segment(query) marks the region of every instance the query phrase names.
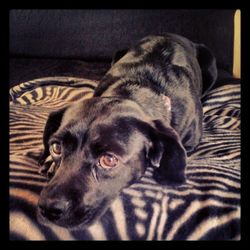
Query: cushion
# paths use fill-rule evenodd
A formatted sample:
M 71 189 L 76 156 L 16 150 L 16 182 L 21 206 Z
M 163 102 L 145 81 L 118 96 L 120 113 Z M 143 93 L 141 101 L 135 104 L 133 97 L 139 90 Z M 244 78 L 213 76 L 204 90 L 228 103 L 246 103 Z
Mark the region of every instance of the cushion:
M 20 84 L 10 89 L 10 214 L 10 240 L 17 240 L 240 240 L 240 113 L 240 85 L 228 83 L 209 92 L 203 99 L 204 122 L 203 122 L 204 132 L 201 143 L 189 158 L 186 170 L 187 182 L 183 185 L 172 188 L 160 185 L 152 178 L 153 168 L 149 167 L 141 179 L 129 187 L 124 189 L 119 197 L 112 204 L 105 214 L 94 224 L 86 229 L 70 230 L 53 225 L 47 226 L 39 224 L 36 218 L 36 208 L 40 191 L 46 183 L 46 178 L 38 174 L 38 168 L 37 160 L 43 148 L 42 140 L 43 130 L 49 113 L 80 99 L 91 97 L 97 81 L 80 78 L 64 77 L 52 77 L 38 79 Z

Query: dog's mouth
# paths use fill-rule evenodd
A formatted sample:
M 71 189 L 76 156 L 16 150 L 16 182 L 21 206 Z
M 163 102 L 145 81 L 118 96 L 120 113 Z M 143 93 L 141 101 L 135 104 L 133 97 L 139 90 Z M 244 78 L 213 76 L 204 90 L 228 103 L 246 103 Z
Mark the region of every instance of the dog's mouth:
M 101 203 L 98 207 L 78 208 L 71 211 L 66 212 L 68 213 L 60 217 L 56 214 L 50 213 L 49 215 L 44 213 L 38 206 L 37 213 L 37 218 L 40 223 L 44 225 L 48 226 L 52 224 L 72 230 L 82 229 L 91 225 L 101 217 L 106 211 L 108 207 L 106 202 L 101 202 Z

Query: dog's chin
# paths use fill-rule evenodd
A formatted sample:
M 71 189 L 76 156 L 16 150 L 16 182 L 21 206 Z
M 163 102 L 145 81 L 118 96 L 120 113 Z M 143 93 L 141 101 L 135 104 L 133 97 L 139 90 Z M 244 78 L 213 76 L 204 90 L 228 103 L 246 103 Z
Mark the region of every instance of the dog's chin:
M 37 219 L 40 224 L 44 225 L 49 227 L 54 225 L 72 230 L 77 230 L 84 229 L 90 226 L 96 222 L 106 211 L 106 209 L 98 210 L 100 209 L 91 209 L 87 211 L 86 210 L 84 214 L 75 216 L 66 216 L 68 217 L 57 219 L 59 220 L 52 221 L 42 216 L 40 212 L 37 209 Z

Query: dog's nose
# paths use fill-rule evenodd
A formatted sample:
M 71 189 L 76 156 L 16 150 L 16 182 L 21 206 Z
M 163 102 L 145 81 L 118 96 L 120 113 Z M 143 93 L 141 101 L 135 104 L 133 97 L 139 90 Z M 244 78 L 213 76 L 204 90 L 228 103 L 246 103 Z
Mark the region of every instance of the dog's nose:
M 70 204 L 70 202 L 66 200 L 62 199 L 46 199 L 46 201 L 44 201 L 40 202 L 38 206 L 39 206 L 40 212 L 42 216 L 50 220 L 50 221 L 54 221 L 58 220 L 68 211 Z

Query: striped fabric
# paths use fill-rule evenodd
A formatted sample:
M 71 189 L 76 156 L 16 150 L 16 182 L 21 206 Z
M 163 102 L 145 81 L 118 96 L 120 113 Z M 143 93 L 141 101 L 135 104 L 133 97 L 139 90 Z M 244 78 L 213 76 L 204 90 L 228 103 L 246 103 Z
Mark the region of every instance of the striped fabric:
M 186 184 L 175 188 L 167 188 L 156 183 L 152 177 L 153 168 L 148 168 L 144 177 L 128 188 L 124 189 L 122 193 L 112 204 L 110 208 L 102 218 L 90 227 L 84 230 L 71 231 L 57 226 L 47 227 L 39 224 L 36 219 L 36 206 L 41 189 L 45 185 L 46 179 L 38 174 L 37 158 L 42 150 L 42 135 L 44 126 L 49 113 L 76 100 L 91 97 L 97 82 L 84 79 L 59 77 L 44 78 L 20 84 L 10 90 L 10 240 L 17 240 L 240 240 L 240 86 L 236 84 L 228 84 L 213 90 L 204 98 L 204 133 L 201 143 L 195 152 L 189 157 L 186 171 L 187 179 Z

